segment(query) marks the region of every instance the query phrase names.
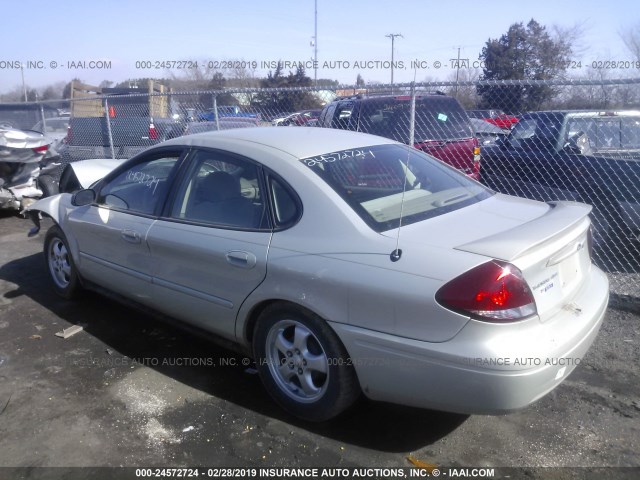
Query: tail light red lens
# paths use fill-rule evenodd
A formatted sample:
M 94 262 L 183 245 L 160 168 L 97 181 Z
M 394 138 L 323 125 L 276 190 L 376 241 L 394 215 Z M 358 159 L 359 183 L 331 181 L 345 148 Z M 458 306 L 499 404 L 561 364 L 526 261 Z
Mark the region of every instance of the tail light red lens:
M 436 299 L 443 307 L 479 320 L 495 322 L 508 322 L 521 320 L 537 313 L 534 297 L 522 274 L 518 268 L 508 263 L 494 260 L 478 266 L 453 279 L 438 290 L 436 294 Z
M 33 148 L 33 150 L 35 153 L 44 154 L 47 152 L 49 146 L 47 145 L 43 145 L 35 148 Z
M 480 177 L 481 159 L 481 150 L 478 139 L 474 137 L 473 140 L 473 158 L 472 172 L 470 176 L 478 181 Z
M 158 138 L 158 132 L 153 123 L 151 123 L 149 127 L 149 139 L 153 140 L 157 140 Z

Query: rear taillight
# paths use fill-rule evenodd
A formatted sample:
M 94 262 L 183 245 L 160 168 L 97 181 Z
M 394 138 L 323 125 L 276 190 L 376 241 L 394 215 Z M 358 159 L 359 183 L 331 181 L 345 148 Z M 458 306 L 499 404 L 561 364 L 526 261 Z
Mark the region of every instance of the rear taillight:
M 508 263 L 494 260 L 475 267 L 447 283 L 437 291 L 435 299 L 444 307 L 479 320 L 495 322 L 507 322 L 521 320 L 537 313 L 536 304 L 531 291 L 518 268 Z
M 591 224 L 590 226 L 587 233 L 587 244 L 589 256 L 590 259 L 593 259 L 593 227 Z
M 43 145 L 32 149 L 35 153 L 41 154 L 45 154 L 47 151 L 49 146 L 47 145 Z
M 473 142 L 474 147 L 473 150 L 473 159 L 472 172 L 471 177 L 477 180 L 480 178 L 481 158 L 481 150 L 478 139 L 474 137 Z
M 158 132 L 153 123 L 151 123 L 149 127 L 149 139 L 153 140 L 157 140 L 158 138 Z

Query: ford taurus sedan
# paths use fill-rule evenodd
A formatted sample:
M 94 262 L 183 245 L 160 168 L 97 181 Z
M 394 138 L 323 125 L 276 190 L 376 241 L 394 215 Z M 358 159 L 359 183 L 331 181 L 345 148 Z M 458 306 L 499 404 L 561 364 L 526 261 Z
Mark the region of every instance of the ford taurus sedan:
M 423 152 L 381 137 L 330 129 L 286 129 L 271 127 L 206 133 L 173 139 L 150 149 L 121 164 L 90 188 L 41 200 L 30 208 L 52 217 L 54 224 L 45 236 L 44 254 L 55 291 L 67 299 L 87 288 L 103 289 L 170 317 L 214 333 L 252 355 L 266 389 L 277 403 L 294 415 L 312 421 L 328 420 L 346 410 L 362 394 L 375 400 L 462 413 L 496 414 L 523 408 L 558 386 L 579 363 L 599 331 L 608 301 L 608 283 L 604 274 L 590 262 L 590 206 L 569 202 L 544 203 L 497 194 Z

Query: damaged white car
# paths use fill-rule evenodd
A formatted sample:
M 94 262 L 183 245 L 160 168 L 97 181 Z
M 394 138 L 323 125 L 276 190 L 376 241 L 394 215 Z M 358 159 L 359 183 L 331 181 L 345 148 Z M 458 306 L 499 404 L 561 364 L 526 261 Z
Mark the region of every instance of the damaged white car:
M 60 165 L 58 157 L 49 156 L 50 138 L 37 131 L 21 130 L 0 124 L 0 210 L 21 210 L 41 197 L 57 193 L 57 187 L 53 181 L 48 182 L 43 178 L 44 185 L 38 182 L 39 176 L 44 172 L 56 169 Z

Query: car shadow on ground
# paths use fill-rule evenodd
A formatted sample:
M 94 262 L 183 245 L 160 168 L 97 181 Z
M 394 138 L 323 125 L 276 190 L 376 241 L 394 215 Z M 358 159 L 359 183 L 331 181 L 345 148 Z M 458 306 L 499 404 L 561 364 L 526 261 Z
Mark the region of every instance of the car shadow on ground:
M 305 422 L 287 414 L 272 401 L 245 356 L 213 344 L 210 336 L 203 332 L 187 331 L 133 308 L 88 291 L 76 301 L 65 301 L 53 293 L 41 254 L 34 254 L 0 266 L 0 279 L 15 285 L 15 288 L 4 293 L 5 298 L 13 300 L 25 295 L 51 313 L 51 318 L 58 317 L 71 324 L 82 325 L 85 332 L 101 342 L 97 347 L 95 342 L 83 341 L 83 347 L 91 347 L 90 357 L 99 362 L 122 357 L 135 360 L 144 359 L 143 364 L 176 381 L 264 416 L 340 442 L 386 452 L 404 452 L 418 450 L 435 442 L 451 433 L 466 421 L 469 416 L 385 404 L 362 399 L 348 411 L 334 420 L 319 424 Z M 102 376 L 88 371 L 92 368 L 78 367 L 79 383 L 88 383 L 86 392 L 95 392 L 103 380 Z M 199 359 L 191 365 L 177 364 L 175 359 Z M 204 365 L 204 358 L 218 366 L 225 364 L 223 369 Z M 131 371 L 128 366 L 115 375 L 124 376 Z M 53 342 L 55 349 L 65 348 L 63 343 Z M 202 408 L 196 404 L 192 408 Z

